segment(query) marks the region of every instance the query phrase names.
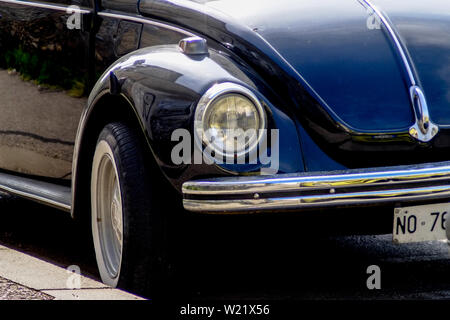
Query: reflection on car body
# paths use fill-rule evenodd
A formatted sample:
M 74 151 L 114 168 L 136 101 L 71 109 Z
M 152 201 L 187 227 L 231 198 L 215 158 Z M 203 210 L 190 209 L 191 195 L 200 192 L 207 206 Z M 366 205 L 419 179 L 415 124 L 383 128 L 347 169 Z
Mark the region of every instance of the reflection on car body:
M 425 4 L 419 1 L 365 0 L 283 1 L 191 0 L 52 0 L 44 1 L 0 0 L 0 189 L 68 211 L 76 218 L 89 220 L 100 274 L 105 283 L 144 292 L 157 292 L 169 264 L 164 244 L 170 240 L 163 227 L 168 215 L 163 195 L 171 194 L 186 210 L 207 214 L 288 213 L 301 216 L 303 212 L 362 206 L 376 206 L 394 216 L 394 230 L 415 230 L 403 238 L 406 242 L 443 238 L 445 223 L 429 232 L 397 224 L 410 206 L 419 222 L 429 221 L 429 204 L 440 210 L 450 196 L 448 151 L 450 147 L 450 71 L 449 66 L 450 38 L 450 7 L 445 1 L 433 0 Z

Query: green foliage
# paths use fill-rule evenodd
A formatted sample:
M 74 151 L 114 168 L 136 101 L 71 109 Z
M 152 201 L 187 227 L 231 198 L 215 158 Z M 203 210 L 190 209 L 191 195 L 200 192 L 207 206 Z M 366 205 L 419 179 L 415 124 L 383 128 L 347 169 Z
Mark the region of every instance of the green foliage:
M 64 66 L 55 59 L 49 59 L 48 55 L 38 52 L 32 53 L 24 51 L 20 46 L 19 48 L 8 50 L 4 53 L 4 60 L 0 62 L 0 66 L 7 69 L 14 69 L 20 74 L 22 79 L 26 81 L 32 80 L 37 84 L 46 87 L 58 87 L 62 89 L 67 90 L 69 95 L 75 97 L 79 97 L 83 96 L 85 88 L 85 81 L 82 76 L 75 73 L 76 68 L 75 66 L 71 67 Z
M 72 87 L 68 92 L 69 96 L 76 97 L 82 97 L 85 91 L 85 84 L 79 81 L 74 81 L 74 85 Z

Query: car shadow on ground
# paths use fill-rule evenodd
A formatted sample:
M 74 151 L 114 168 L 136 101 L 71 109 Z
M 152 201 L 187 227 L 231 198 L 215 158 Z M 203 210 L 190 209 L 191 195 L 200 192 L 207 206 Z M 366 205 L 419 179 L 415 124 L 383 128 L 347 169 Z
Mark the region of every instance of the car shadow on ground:
M 170 295 L 179 299 L 276 299 L 435 299 L 450 298 L 450 262 L 448 245 L 443 242 L 429 242 L 417 244 L 397 245 L 392 243 L 391 235 L 377 235 L 339 236 L 319 235 L 313 232 L 300 232 L 294 221 L 275 223 L 270 220 L 247 219 L 242 225 L 238 218 L 223 224 L 224 220 L 208 221 L 197 224 L 194 218 L 193 223 L 182 232 L 176 240 L 180 244 L 176 262 L 176 271 L 170 286 Z M 86 242 L 78 226 L 66 213 L 31 202 L 11 197 L 5 197 L 1 200 L 0 221 L 0 244 L 18 250 L 63 267 L 78 265 L 84 275 L 98 280 L 95 259 L 92 249 Z M 368 290 L 366 282 L 369 276 L 366 269 L 372 265 L 380 266 L 381 273 L 381 290 Z

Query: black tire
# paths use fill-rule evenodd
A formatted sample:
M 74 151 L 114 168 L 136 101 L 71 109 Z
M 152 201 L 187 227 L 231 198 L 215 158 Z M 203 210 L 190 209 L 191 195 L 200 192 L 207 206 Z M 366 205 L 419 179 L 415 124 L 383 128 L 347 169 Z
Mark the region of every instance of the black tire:
M 158 194 L 158 184 L 150 183 L 150 166 L 146 161 L 143 144 L 134 132 L 123 123 L 109 123 L 100 133 L 92 163 L 91 188 L 91 219 L 92 231 L 97 263 L 102 281 L 111 286 L 125 289 L 139 294 L 150 295 L 156 295 L 166 279 L 167 269 L 165 254 L 165 225 L 162 213 L 161 199 Z M 120 259 L 116 259 L 116 253 L 121 246 Z M 160 175 L 158 170 L 153 170 L 151 174 Z M 112 184 L 118 184 L 111 189 L 107 186 Z M 114 263 L 119 263 L 117 271 L 114 267 Z M 108 160 L 113 168 L 108 169 Z M 109 176 L 115 173 L 115 180 Z M 108 170 L 115 172 L 107 174 Z M 121 215 L 123 223 L 119 222 Z M 116 270 L 118 275 L 113 276 Z

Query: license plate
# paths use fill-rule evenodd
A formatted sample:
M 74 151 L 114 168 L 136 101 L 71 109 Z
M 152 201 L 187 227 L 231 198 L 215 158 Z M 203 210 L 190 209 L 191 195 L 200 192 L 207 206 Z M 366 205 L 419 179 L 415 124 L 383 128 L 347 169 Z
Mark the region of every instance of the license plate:
M 405 243 L 442 240 L 447 239 L 445 229 L 445 219 L 450 217 L 446 212 L 450 212 L 450 203 L 442 203 L 440 204 L 436 204 L 397 208 L 394 211 L 393 238 L 394 243 Z

